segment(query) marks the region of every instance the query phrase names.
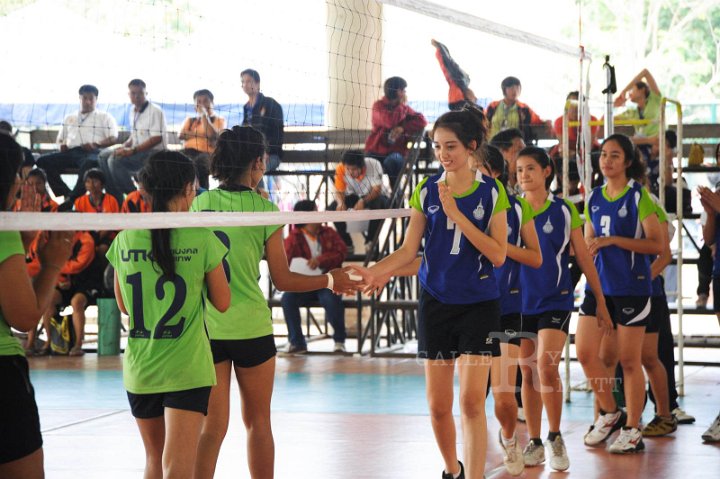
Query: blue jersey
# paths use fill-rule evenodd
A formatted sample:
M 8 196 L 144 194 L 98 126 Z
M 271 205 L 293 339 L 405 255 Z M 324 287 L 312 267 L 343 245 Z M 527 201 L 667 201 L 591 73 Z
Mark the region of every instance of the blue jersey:
M 499 287 L 501 314 L 506 315 L 521 312 L 521 300 L 520 263 L 512 259 L 508 256 L 504 264 L 495 270 Z M 508 245 L 513 245 L 517 247 L 521 247 L 521 232 L 522 226 L 532 219 L 532 212 L 528 203 L 524 199 L 511 195 L 508 197 L 510 206 L 507 216 Z
M 716 246 L 720 245 L 720 214 L 715 214 L 715 239 L 714 243 Z M 720 277 L 720 254 L 715 253 L 714 257 L 713 268 L 713 278 L 717 278 Z
M 638 183 L 631 179 L 623 192 L 617 198 L 608 198 L 605 185 L 594 189 L 587 198 L 586 215 L 589 211 L 590 218 L 596 237 L 609 236 L 620 236 L 628 238 L 639 239 L 644 237 L 641 221 L 657 211 L 647 191 Z M 651 286 L 650 259 L 649 255 L 637 253 L 612 245 L 600 249 L 595 259 L 595 263 L 601 282 L 603 293 L 612 296 L 651 296 Z
M 445 173 L 423 179 L 414 191 L 410 201 L 410 206 L 422 212 L 426 217 L 427 222 L 424 237 L 425 244 L 422 261 L 418 275 L 421 286 L 440 302 L 448 304 L 471 304 L 499 298 L 498 288 L 492 263 L 480 253 L 445 214 L 439 196 L 438 182 L 445 181 Z M 458 209 L 480 230 L 489 234 L 490 219 L 496 213 L 509 207 L 507 195 L 503 187 L 498 181 L 478 173 L 472 187 L 466 192 L 455 196 Z
M 522 289 L 522 313 L 531 315 L 551 311 L 571 311 L 574 307 L 573 287 L 569 267 L 569 259 L 571 232 L 584 224 L 575 206 L 570 202 L 549 194 L 545 203 L 539 210 L 534 212 L 534 220 L 543 260 L 541 267 L 537 269 L 521 264 L 520 273 Z

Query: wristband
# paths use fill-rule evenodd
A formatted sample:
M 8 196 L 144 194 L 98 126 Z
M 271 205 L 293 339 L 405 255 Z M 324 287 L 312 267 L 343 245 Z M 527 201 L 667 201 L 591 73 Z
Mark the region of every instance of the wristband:
M 328 277 L 328 282 L 326 288 L 332 290 L 333 290 L 334 285 L 334 281 L 333 277 L 331 273 L 326 273 L 327 279 Z

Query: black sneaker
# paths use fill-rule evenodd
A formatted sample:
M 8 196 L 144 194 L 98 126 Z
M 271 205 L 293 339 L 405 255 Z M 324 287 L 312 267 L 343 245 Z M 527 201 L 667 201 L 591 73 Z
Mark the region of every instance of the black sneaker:
M 458 462 L 460 466 L 460 473 L 457 479 L 465 479 L 464 472 L 464 467 L 462 462 L 458 460 Z M 454 479 L 454 475 L 452 473 L 448 473 L 444 471 L 443 471 L 442 475 L 442 479 Z

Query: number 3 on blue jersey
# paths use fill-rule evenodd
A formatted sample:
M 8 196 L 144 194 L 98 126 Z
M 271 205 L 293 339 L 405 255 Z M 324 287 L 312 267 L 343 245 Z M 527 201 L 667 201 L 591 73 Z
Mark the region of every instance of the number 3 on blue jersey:
M 602 215 L 600 219 L 601 231 L 601 236 L 610 236 L 610 229 L 611 219 L 609 215 Z
M 460 243 L 462 235 L 461 231 L 453 221 L 449 217 L 447 220 L 447 229 L 449 230 L 454 229 L 454 234 L 452 246 L 450 253 L 452 255 L 458 255 L 460 252 Z

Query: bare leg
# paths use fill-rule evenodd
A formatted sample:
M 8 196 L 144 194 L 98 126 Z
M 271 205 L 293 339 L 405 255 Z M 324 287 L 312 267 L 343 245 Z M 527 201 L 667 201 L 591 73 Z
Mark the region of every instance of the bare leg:
M 146 457 L 146 462 L 144 474 L 144 479 L 163 479 L 163 452 L 165 440 L 165 421 L 162 416 L 157 418 L 143 419 L 136 418 L 136 422 L 138 426 L 145 449 Z
M 495 415 L 500 423 L 502 430 L 502 434 L 505 439 L 511 439 L 515 432 L 518 410 L 517 403 L 515 398 L 517 363 L 517 359 L 520 353 L 520 349 L 517 345 L 506 343 L 500 343 L 501 356 L 492 359 L 491 378 L 493 395 L 495 406 Z
M 540 438 L 541 430 L 542 404 L 542 400 L 540 392 L 541 384 L 538 377 L 536 347 L 536 339 L 521 338 L 520 357 L 519 363 L 522 375 L 522 386 L 521 391 L 526 422 L 530 438 Z
M 73 326 L 75 333 L 76 341 L 73 350 L 81 350 L 84 339 L 84 332 L 86 319 L 85 312 L 88 302 L 87 297 L 81 293 L 76 293 L 71 300 L 71 305 L 73 309 L 72 317 L 73 319 Z
M 667 372 L 664 366 L 660 361 L 658 355 L 658 341 L 659 333 L 646 333 L 643 340 L 642 355 L 641 362 L 647 373 L 656 403 L 657 415 L 664 417 L 670 417 L 670 415 Z
M 35 451 L 19 459 L 6 463 L 0 465 L 0 476 L 4 479 L 44 479 L 44 460 L 43 449 L 40 448 Z
M 567 336 L 564 331 L 552 329 L 541 329 L 539 333 L 538 366 L 540 382 L 542 386 L 541 392 L 542 400 L 548 418 L 549 432 L 559 432 L 562 413 L 563 399 L 562 381 L 558 370 L 562 352 Z
M 201 430 L 195 467 L 195 479 L 213 478 L 221 446 L 227 432 L 229 422 L 230 396 L 231 364 L 230 360 L 215 364 L 217 385 L 212 387 L 208 407 L 208 414 L 202 422 Z
M 623 368 L 624 378 L 624 387 L 627 410 L 627 427 L 638 428 L 644 402 L 645 394 L 645 379 L 641 365 L 641 358 L 642 348 L 637 346 L 642 345 L 646 327 L 618 326 L 618 341 L 620 362 Z
M 603 336 L 603 332 L 598 328 L 596 318 L 589 316 L 580 316 L 576 334 L 576 345 L 577 355 L 589 384 L 593 390 L 601 408 L 606 412 L 613 412 L 618 409 L 613 395 L 611 386 L 614 381 L 614 376 L 609 378 L 606 366 L 600 358 L 600 344 L 610 338 Z M 614 331 L 611 335 L 617 335 Z
M 482 479 L 484 475 L 487 447 L 487 419 L 485 413 L 485 401 L 491 363 L 491 357 L 483 355 L 467 355 L 463 354 L 457 361 L 460 383 L 460 404 L 463 432 L 465 468 L 465 478 L 470 479 Z
M 188 478 L 192 477 L 197 455 L 200 434 L 204 417 L 202 413 L 192 411 L 170 408 L 165 408 L 164 416 L 166 433 L 165 438 L 165 444 L 162 456 L 162 465 L 165 478 Z
M 426 391 L 432 426 L 436 441 L 445 464 L 444 471 L 454 473 L 459 472 L 459 468 L 456 445 L 456 430 L 452 410 L 454 390 L 454 360 L 425 360 Z

